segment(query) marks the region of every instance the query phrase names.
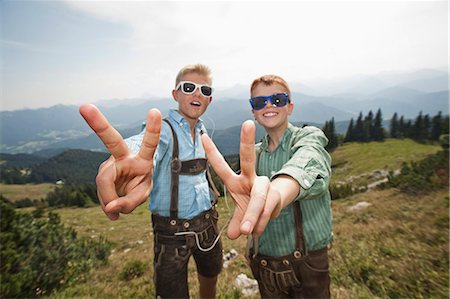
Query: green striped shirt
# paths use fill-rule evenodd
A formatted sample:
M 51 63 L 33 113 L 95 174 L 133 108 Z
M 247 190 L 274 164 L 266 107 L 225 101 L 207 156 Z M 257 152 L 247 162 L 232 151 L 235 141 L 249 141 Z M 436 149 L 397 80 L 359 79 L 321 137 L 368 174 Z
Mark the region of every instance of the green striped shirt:
M 331 173 L 331 157 L 324 148 L 328 141 L 325 135 L 320 129 L 310 126 L 299 128 L 289 124 L 277 148 L 271 154 L 268 150 L 268 134 L 263 138 L 262 142 L 256 145 L 257 155 L 260 151 L 260 158 L 258 164 L 258 175 L 267 176 L 272 180 L 281 174 L 288 175 L 295 179 L 301 187 L 299 197 L 295 200 L 299 200 L 303 219 L 304 236 L 308 250 L 320 249 L 328 245 L 332 239 L 332 228 L 331 197 L 328 189 Z M 270 256 L 282 256 L 292 253 L 295 249 L 295 222 L 292 203 L 281 211 L 280 216 L 269 222 L 264 232 L 259 238 L 259 253 Z

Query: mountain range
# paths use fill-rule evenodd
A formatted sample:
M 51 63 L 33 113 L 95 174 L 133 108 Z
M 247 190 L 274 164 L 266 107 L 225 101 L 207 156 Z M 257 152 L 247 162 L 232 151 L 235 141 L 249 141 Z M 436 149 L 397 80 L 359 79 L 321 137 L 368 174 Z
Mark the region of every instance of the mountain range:
M 325 121 L 334 118 L 338 133 L 345 133 L 347 124 L 351 118 L 356 118 L 360 112 L 364 114 L 381 109 L 384 118 L 387 122 L 395 112 L 407 118 L 415 118 L 421 110 L 423 114 L 436 115 L 440 110 L 446 116 L 449 111 L 448 71 L 426 69 L 412 72 L 386 72 L 370 76 L 359 76 L 331 81 L 324 81 L 307 85 L 295 82 L 291 84 L 292 100 L 295 106 L 289 121 L 299 124 L 307 123 L 321 127 Z M 77 106 L 56 105 L 48 108 L 7 111 L 0 111 L 1 128 L 0 153 L 32 153 L 38 151 L 50 152 L 65 148 L 78 148 L 104 151 L 104 147 L 79 115 Z M 248 86 L 236 85 L 231 88 L 215 91 L 212 103 L 202 118 L 221 151 L 225 154 L 235 153 L 237 147 L 233 145 L 239 138 L 240 126 L 244 120 L 253 119 L 248 100 Z M 125 137 L 136 134 L 140 131 L 148 109 L 156 107 L 166 116 L 170 109 L 176 108 L 176 102 L 169 98 L 138 98 L 138 99 L 104 100 L 95 103 L 113 125 Z M 258 140 L 263 134 L 262 128 L 258 128 Z

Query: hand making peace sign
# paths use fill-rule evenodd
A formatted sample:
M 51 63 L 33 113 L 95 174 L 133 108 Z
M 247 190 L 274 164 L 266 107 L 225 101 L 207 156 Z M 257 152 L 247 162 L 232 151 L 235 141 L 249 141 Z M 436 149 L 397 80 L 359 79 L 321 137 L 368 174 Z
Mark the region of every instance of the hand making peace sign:
M 111 125 L 102 113 L 94 105 L 88 104 L 84 104 L 79 109 L 80 113 L 88 124 L 101 140 L 112 155 L 109 159 L 102 163 L 99 169 L 96 180 L 98 197 L 102 208 L 105 213 L 111 220 L 115 220 L 119 218 L 120 213 L 130 213 L 139 205 L 147 200 L 152 188 L 153 157 L 159 141 L 161 126 L 161 113 L 156 109 L 152 109 L 148 112 L 146 129 L 140 150 L 136 155 L 130 152 L 127 145 L 120 134 Z
M 234 213 L 229 225 L 227 234 L 230 239 L 235 239 L 242 234 L 261 234 L 270 219 L 278 216 L 280 209 L 280 193 L 276 190 L 270 187 L 270 182 L 268 177 L 256 175 L 255 166 L 256 161 L 255 144 L 254 145 L 256 128 L 252 121 L 246 121 L 242 126 L 240 144 L 240 159 L 241 173 L 238 175 L 231 169 L 210 138 L 205 134 L 202 135 L 202 142 L 209 161 L 215 171 L 222 180 L 233 198 L 235 203 L 235 208 Z

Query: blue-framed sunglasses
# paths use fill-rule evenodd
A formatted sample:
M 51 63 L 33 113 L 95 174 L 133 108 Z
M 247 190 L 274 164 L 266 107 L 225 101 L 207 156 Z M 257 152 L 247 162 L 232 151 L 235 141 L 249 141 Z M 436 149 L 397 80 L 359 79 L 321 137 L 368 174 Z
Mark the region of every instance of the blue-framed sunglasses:
M 268 100 L 270 100 L 270 102 L 273 106 L 278 107 L 282 107 L 286 105 L 289 101 L 289 95 L 286 93 L 278 93 L 268 96 L 260 96 L 252 98 L 249 101 L 254 111 L 255 110 L 259 110 L 263 109 L 266 105 Z

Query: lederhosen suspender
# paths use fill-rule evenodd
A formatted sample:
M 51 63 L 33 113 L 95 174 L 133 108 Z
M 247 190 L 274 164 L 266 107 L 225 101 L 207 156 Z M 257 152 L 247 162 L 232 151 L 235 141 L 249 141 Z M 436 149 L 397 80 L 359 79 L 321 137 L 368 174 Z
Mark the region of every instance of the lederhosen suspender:
M 308 254 L 305 240 L 303 232 L 303 225 L 301 209 L 299 200 L 295 200 L 292 204 L 293 206 L 294 216 L 296 227 L 295 232 L 296 244 L 296 248 L 293 254 L 295 258 L 306 257 Z M 256 164 L 256 172 L 258 175 L 259 169 L 259 163 L 262 150 L 260 147 L 257 157 Z
M 216 203 L 217 197 L 218 192 L 214 184 L 208 171 L 208 166 L 207 159 L 203 158 L 200 158 L 182 161 L 179 158 L 179 151 L 177 135 L 176 134 L 171 123 L 167 119 L 163 119 L 169 126 L 172 132 L 173 140 L 173 146 L 171 166 L 171 189 L 170 212 L 170 219 L 178 219 L 178 201 L 179 179 L 179 175 L 196 175 L 206 170 L 206 175 L 208 182 L 209 186 L 213 189 L 214 199 L 212 202 L 213 207 Z

